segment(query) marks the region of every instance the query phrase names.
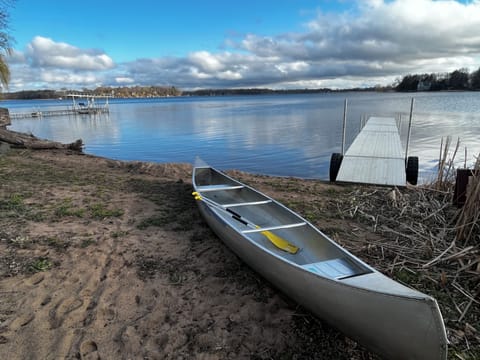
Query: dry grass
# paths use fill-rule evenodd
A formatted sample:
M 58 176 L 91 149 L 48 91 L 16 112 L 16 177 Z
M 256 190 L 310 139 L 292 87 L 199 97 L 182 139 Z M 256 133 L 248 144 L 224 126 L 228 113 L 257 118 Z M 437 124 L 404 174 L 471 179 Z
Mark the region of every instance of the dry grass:
M 437 180 L 433 183 L 429 185 L 438 190 L 448 191 L 452 191 L 455 179 L 454 166 L 454 162 L 460 146 L 460 140 L 458 137 L 457 140 L 456 145 L 452 155 L 450 156 L 449 154 L 451 142 L 451 138 L 449 135 L 444 141 L 443 137 L 441 140 L 439 160 L 437 175 Z
M 451 196 L 427 187 L 407 188 L 408 189 L 366 188 L 358 188 L 346 195 L 344 201 L 335 201 L 336 212 L 346 219 L 350 218 L 367 225 L 372 232 L 381 236 L 372 236 L 367 239 L 354 239 L 342 237 L 344 246 L 387 275 L 436 298 L 439 303 L 446 325 L 451 346 L 450 354 L 462 359 L 476 359 L 480 354 L 480 257 L 479 253 L 480 235 L 478 224 L 472 224 L 469 243 L 457 241 L 459 212 L 451 203 Z

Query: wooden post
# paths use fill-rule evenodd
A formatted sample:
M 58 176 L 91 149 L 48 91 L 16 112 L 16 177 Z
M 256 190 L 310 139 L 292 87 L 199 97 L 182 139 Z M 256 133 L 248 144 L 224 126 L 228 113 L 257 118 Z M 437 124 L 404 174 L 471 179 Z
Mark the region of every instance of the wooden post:
M 410 140 L 411 130 L 412 120 L 414 104 L 414 98 L 412 98 L 411 101 L 410 114 L 409 119 L 409 123 L 408 128 L 406 145 L 405 158 L 405 164 L 407 163 L 408 155 L 409 144 Z
M 457 169 L 456 179 L 453 200 L 453 204 L 460 208 L 465 204 L 467 197 L 467 188 L 470 176 L 474 176 L 474 171 L 470 169 Z
M 346 126 L 347 108 L 347 99 L 345 99 L 344 104 L 344 113 L 343 120 L 342 139 L 342 143 L 341 154 L 344 155 L 345 151 L 345 144 L 346 130 Z

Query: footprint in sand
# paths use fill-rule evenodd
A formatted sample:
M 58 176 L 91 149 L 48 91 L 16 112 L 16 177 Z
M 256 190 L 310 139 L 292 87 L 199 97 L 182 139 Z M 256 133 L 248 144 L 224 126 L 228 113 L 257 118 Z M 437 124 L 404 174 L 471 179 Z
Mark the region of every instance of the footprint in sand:
M 52 299 L 53 298 L 49 295 L 47 295 L 42 301 L 40 304 L 42 306 L 44 306 L 50 303 Z
M 44 279 L 44 275 L 41 273 L 36 273 L 30 277 L 26 279 L 25 278 L 25 283 L 29 285 L 37 285 L 43 281 Z
M 35 317 L 36 316 L 32 313 L 25 313 L 16 318 L 10 323 L 9 328 L 12 330 L 16 330 L 30 323 Z
M 68 316 L 68 314 L 80 308 L 83 304 L 83 300 L 76 298 L 67 298 L 56 305 L 54 309 L 50 310 L 49 317 L 49 321 L 52 328 L 53 329 L 57 328 L 62 325 L 64 321 Z
M 109 305 L 108 307 L 106 306 L 102 307 L 99 312 L 98 317 L 99 320 L 104 322 L 109 323 L 113 321 L 117 318 L 117 312 L 113 307 L 113 305 Z
M 88 340 L 89 341 L 85 341 L 80 344 L 80 356 L 82 360 L 99 360 L 101 359 L 98 352 L 98 347 L 96 343 L 94 341 Z

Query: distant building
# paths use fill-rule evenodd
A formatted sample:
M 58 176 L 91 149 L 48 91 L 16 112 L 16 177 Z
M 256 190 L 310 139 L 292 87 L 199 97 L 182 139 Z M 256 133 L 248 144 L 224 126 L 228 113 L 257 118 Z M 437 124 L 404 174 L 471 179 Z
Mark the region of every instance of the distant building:
M 419 81 L 417 87 L 417 91 L 429 91 L 431 89 L 431 85 L 432 85 L 430 81 Z

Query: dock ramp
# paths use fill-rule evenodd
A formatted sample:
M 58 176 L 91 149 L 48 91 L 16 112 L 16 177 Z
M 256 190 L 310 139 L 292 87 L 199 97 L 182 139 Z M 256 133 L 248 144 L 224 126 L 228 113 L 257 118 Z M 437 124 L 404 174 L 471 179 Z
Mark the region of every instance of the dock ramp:
M 414 157 L 405 159 L 405 152 L 402 147 L 399 130 L 395 118 L 385 117 L 370 117 L 362 129 L 344 155 L 338 154 L 332 154 L 332 160 L 330 165 L 331 179 L 332 181 L 332 172 L 338 172 L 335 180 L 341 182 L 347 182 L 382 185 L 399 186 L 406 186 L 407 181 L 416 184 L 418 173 L 418 158 Z

